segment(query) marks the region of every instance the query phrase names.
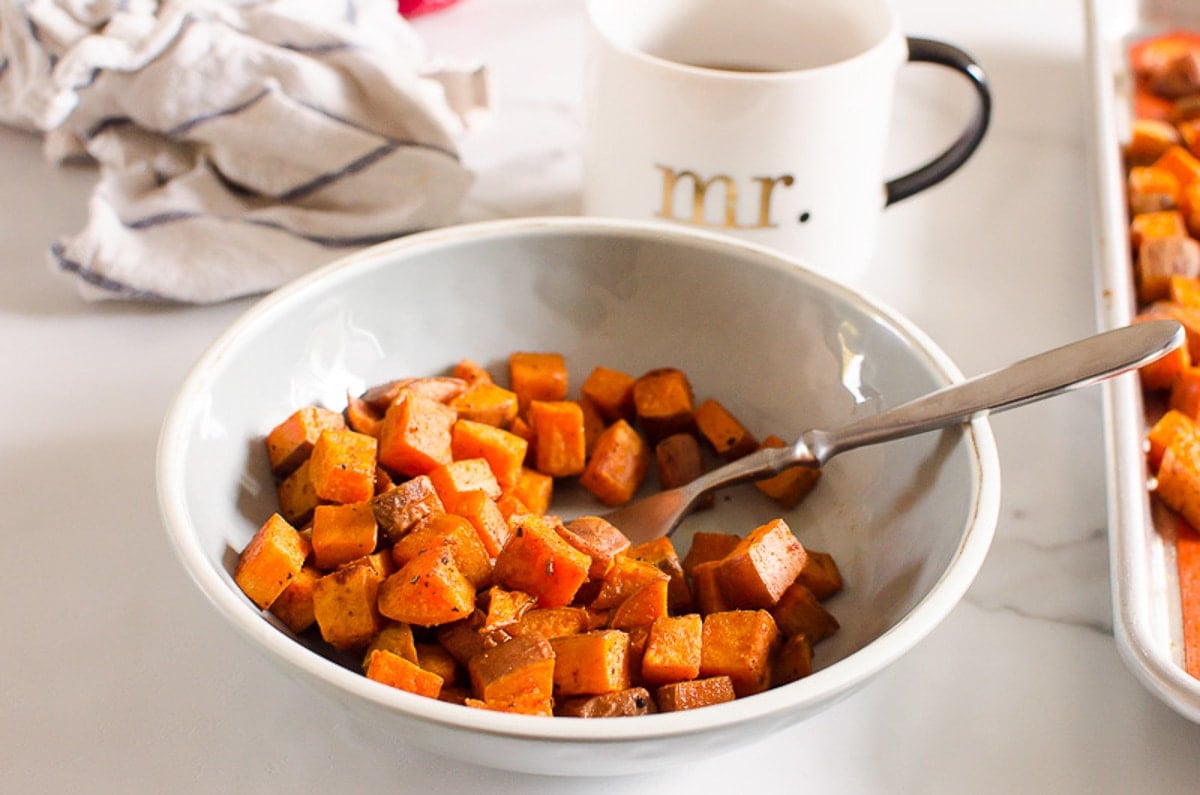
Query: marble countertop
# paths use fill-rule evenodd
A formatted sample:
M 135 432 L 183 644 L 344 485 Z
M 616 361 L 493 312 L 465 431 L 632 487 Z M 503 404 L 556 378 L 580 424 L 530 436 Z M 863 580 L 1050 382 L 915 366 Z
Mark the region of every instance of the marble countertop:
M 224 626 L 183 574 L 161 528 L 154 488 L 155 443 L 165 410 L 191 363 L 251 299 L 200 308 L 86 303 L 47 270 L 45 251 L 56 238 L 82 226 L 93 172 L 47 165 L 36 137 L 0 128 L 0 356 L 7 365 L 0 396 L 0 495 L 4 517 L 0 585 L 0 785 L 7 792 L 377 792 L 682 793 L 805 790 L 836 793 L 1195 792 L 1200 784 L 1200 731 L 1144 689 L 1122 663 L 1113 639 L 1106 534 L 1104 450 L 1100 392 L 1081 391 L 993 418 L 1004 476 L 1002 509 L 993 548 L 975 584 L 941 627 L 879 678 L 834 708 L 764 742 L 682 769 L 634 778 L 546 779 L 466 767 L 405 748 L 401 738 L 370 736 L 351 716 L 278 673 Z M 935 189 L 887 210 L 866 291 L 914 320 L 970 375 L 1094 331 L 1083 18 L 1078 3 L 1028 0 L 966 6 L 944 0 L 896 0 L 908 32 L 953 41 L 974 54 L 989 73 L 996 103 L 993 125 L 980 151 L 962 171 Z M 579 212 L 579 91 L 582 37 L 580 0 L 468 0 L 414 23 L 433 51 L 451 60 L 480 60 L 492 69 L 496 113 L 464 141 L 465 159 L 478 176 L 462 220 Z M 899 169 L 940 147 L 956 129 L 963 107 L 938 80 L 915 66 L 902 74 L 891 158 Z

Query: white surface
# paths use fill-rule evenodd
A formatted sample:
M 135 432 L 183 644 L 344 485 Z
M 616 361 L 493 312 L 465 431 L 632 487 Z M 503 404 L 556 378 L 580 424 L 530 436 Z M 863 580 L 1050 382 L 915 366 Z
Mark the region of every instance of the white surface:
M 162 531 L 154 497 L 154 448 L 165 409 L 192 361 L 249 302 L 201 309 L 86 305 L 46 272 L 43 254 L 56 237 L 79 228 L 93 174 L 46 166 L 34 138 L 0 129 L 0 355 L 8 368 L 0 392 L 0 487 L 4 530 L 0 600 L 0 771 L 6 792 L 371 792 L 686 793 L 763 791 L 785 781 L 816 791 L 844 793 L 1194 792 L 1200 779 L 1199 730 L 1145 690 L 1121 664 L 1111 633 L 1100 393 L 1091 389 L 994 418 L 1005 481 L 998 535 L 980 577 L 948 620 L 899 664 L 833 709 L 764 743 L 679 770 L 636 779 L 584 780 L 542 779 L 456 766 L 406 749 L 401 738 L 374 736 L 299 683 L 286 680 L 221 623 L 182 572 Z M 971 375 L 1093 330 L 1082 13 L 1076 3 L 1029 0 L 970 6 L 939 0 L 899 0 L 898 11 L 909 33 L 949 39 L 971 51 L 989 71 L 997 103 L 993 127 L 976 157 L 949 181 L 886 212 L 868 289 L 922 326 Z M 479 178 L 463 217 L 473 219 L 578 209 L 578 87 L 582 33 L 579 0 L 468 0 L 419 24 L 432 46 L 450 56 L 486 58 L 494 70 L 498 116 L 463 147 Z M 896 172 L 934 147 L 927 132 L 952 136 L 967 99 L 915 67 L 902 75 L 901 92 L 927 101 L 897 104 Z

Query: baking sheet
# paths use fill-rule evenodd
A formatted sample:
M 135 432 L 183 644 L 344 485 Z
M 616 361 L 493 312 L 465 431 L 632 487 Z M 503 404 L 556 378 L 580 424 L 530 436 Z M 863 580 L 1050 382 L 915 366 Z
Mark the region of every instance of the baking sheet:
M 1200 682 L 1184 670 L 1179 594 L 1170 517 L 1152 507 L 1147 492 L 1147 471 L 1143 446 L 1146 410 L 1137 376 L 1131 374 L 1106 382 L 1103 387 L 1107 446 L 1110 558 L 1115 637 L 1125 663 L 1146 687 L 1191 721 L 1200 722 Z M 1140 3 L 1129 0 L 1085 0 L 1091 123 L 1089 140 L 1093 172 L 1097 318 L 1102 330 L 1129 324 L 1135 312 L 1136 301 L 1127 232 L 1128 224 L 1121 152 L 1130 130 L 1132 79 L 1127 67 L 1126 50 L 1129 41 L 1173 28 L 1200 29 L 1200 4 L 1193 0 L 1158 0 Z

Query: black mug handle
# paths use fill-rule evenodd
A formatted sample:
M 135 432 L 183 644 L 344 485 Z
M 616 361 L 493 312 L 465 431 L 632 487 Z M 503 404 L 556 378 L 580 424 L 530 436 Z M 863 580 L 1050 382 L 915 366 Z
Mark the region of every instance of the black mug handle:
M 967 126 L 952 145 L 932 161 L 908 173 L 888 181 L 885 186 L 887 206 L 898 202 L 940 182 L 964 164 L 981 142 L 989 124 L 991 112 L 991 96 L 983 70 L 968 53 L 950 44 L 936 40 L 913 37 L 907 37 L 909 63 L 931 63 L 951 68 L 965 76 L 971 83 L 977 94 L 978 104 Z

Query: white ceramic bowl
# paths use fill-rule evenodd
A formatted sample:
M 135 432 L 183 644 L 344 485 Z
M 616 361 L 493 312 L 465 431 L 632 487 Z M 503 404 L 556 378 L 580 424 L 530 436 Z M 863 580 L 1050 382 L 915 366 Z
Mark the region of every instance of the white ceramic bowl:
M 967 590 L 990 546 L 999 506 L 999 464 L 987 421 L 844 454 L 831 463 L 813 495 L 784 517 L 805 545 L 834 554 L 848 586 L 828 603 L 842 630 L 816 647 L 814 674 L 800 681 L 734 702 L 692 711 L 622 719 L 542 718 L 476 710 L 416 696 L 371 681 L 302 644 L 245 598 L 230 578 L 239 551 L 276 504 L 261 437 L 297 406 L 314 402 L 343 407 L 346 393 L 395 377 L 440 373 L 467 356 L 500 372 L 507 354 L 518 349 L 565 353 L 575 388 L 597 363 L 637 374 L 658 366 L 677 366 L 689 373 L 698 397 L 718 397 L 760 437 L 772 432 L 786 438 L 898 404 L 961 377 L 952 363 L 922 333 L 897 314 L 768 251 L 714 236 L 649 224 L 566 218 L 516 220 L 457 227 L 408 237 L 351 256 L 264 298 L 218 339 L 190 373 L 165 422 L 159 446 L 159 498 L 167 530 L 186 569 L 222 616 L 269 659 L 404 744 L 475 763 L 528 772 L 582 775 L 639 772 L 729 750 L 811 716 L 851 693 L 906 652 L 942 620 Z M 693 515 L 675 536 L 682 553 L 696 529 L 748 531 L 780 511 L 748 485 L 722 493 L 716 510 Z M 554 507 L 566 516 L 598 509 L 564 488 Z

